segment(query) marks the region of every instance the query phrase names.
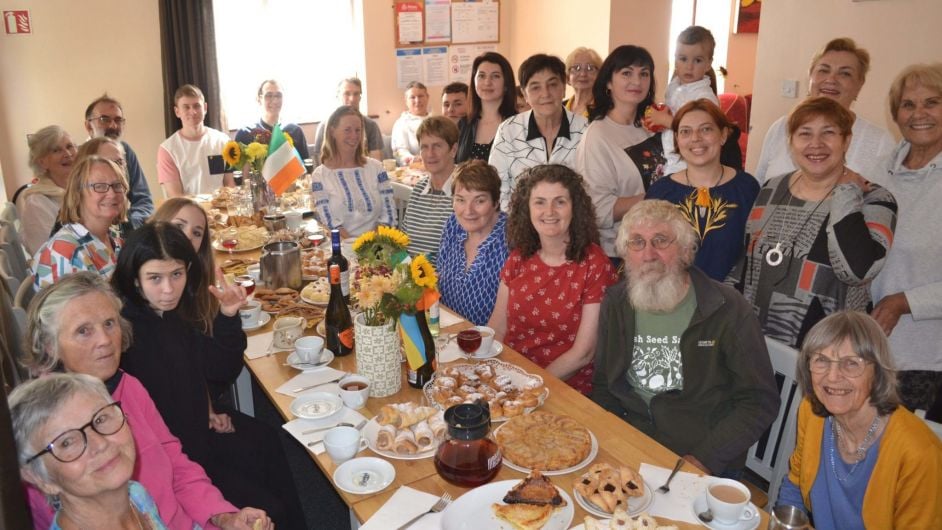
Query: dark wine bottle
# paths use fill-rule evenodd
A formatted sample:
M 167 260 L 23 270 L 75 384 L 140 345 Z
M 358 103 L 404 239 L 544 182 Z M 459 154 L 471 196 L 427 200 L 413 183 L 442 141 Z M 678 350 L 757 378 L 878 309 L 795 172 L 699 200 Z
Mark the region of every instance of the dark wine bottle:
M 422 359 L 420 366 L 413 366 L 412 359 L 407 359 L 407 382 L 411 387 L 422 389 L 426 383 L 432 379 L 436 366 L 436 355 L 435 342 L 430 331 L 425 315 L 425 311 L 421 310 L 414 314 L 404 314 L 400 316 L 400 324 L 417 333 L 411 334 L 411 338 Z
M 338 229 L 331 230 L 332 250 L 332 255 L 328 258 L 327 263 L 328 268 L 335 264 L 339 266 L 340 274 L 340 282 L 343 295 L 343 300 L 345 304 L 349 305 L 350 299 L 350 295 L 349 291 L 350 287 L 349 281 L 348 260 L 342 255 L 340 233 Z
M 331 291 L 325 317 L 326 339 L 326 346 L 337 356 L 345 356 L 350 354 L 354 347 L 354 326 L 349 308 L 343 299 L 341 288 L 341 275 L 339 265 L 332 263 L 329 267 L 329 272 Z

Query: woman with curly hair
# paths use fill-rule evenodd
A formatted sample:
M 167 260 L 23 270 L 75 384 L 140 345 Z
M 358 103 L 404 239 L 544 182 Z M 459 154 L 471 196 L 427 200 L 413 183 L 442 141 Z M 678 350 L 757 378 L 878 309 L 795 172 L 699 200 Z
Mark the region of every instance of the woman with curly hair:
M 489 323 L 496 333 L 496 337 L 586 395 L 590 393 L 600 305 L 605 289 L 616 281 L 612 265 L 599 244 L 599 233 L 594 208 L 580 175 L 564 165 L 541 165 L 524 171 L 511 199 L 507 236 L 511 252 L 501 272 L 497 298 Z

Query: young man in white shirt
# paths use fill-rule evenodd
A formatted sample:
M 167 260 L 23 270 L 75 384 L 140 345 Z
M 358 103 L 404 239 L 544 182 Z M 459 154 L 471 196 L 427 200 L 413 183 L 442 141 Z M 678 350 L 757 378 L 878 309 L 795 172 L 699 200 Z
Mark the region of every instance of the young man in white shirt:
M 230 139 L 227 134 L 203 125 L 207 109 L 203 94 L 199 88 L 193 85 L 188 84 L 179 88 L 174 95 L 174 113 L 181 121 L 182 127 L 160 145 L 157 156 L 158 178 L 167 198 L 187 195 L 208 194 L 223 185 L 234 186 L 234 180 L 232 174 L 226 171 L 221 155 L 224 147 Z

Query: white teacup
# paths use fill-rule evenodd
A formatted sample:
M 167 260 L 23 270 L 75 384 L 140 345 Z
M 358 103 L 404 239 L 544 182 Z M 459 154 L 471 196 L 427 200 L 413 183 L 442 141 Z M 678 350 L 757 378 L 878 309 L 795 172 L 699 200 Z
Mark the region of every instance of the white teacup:
M 302 225 L 303 217 L 302 212 L 295 210 L 289 210 L 284 212 L 286 222 L 286 226 L 289 230 L 294 231 L 300 230 Z
M 369 396 L 370 388 L 370 382 L 368 378 L 360 375 L 349 375 L 339 381 L 340 392 L 340 396 L 346 406 L 353 409 L 359 409 L 364 406 Z
M 320 362 L 323 353 L 324 343 L 324 339 L 318 336 L 306 336 L 296 339 L 293 343 L 297 358 L 301 363 L 314 364 Z
M 480 332 L 481 338 L 481 344 L 474 354 L 474 356 L 484 356 L 489 355 L 492 350 L 495 334 L 495 330 L 486 326 L 474 326 Z
M 353 427 L 340 426 L 330 429 L 325 435 L 323 441 L 326 451 L 334 463 L 338 465 L 351 459 L 361 450 L 367 446 L 367 440 L 363 438 L 358 430 Z
M 707 504 L 712 513 L 714 520 L 719 523 L 731 525 L 743 521 L 749 521 L 758 516 L 755 510 L 749 506 L 750 493 L 747 487 L 736 480 L 718 478 L 710 481 L 707 487 L 706 496 Z
M 257 325 L 260 319 L 261 309 L 261 303 L 253 300 L 254 301 L 247 301 L 239 310 L 240 319 L 243 327 L 252 327 Z
M 294 342 L 303 335 L 304 318 L 298 317 L 292 317 L 286 316 L 277 319 L 273 327 L 273 345 L 281 350 L 294 348 Z

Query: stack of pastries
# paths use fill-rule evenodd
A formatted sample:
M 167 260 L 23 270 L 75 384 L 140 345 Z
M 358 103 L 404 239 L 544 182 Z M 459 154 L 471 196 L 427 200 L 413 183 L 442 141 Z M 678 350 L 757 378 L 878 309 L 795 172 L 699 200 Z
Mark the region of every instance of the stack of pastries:
M 499 373 L 498 364 L 486 363 L 473 365 L 457 365 L 446 368 L 431 382 L 431 398 L 442 407 L 446 409 L 455 405 L 483 400 L 488 403 L 492 419 L 510 418 L 519 415 L 540 405 L 540 401 L 545 392 L 543 381 L 537 377 L 521 375 L 517 377 L 513 377 L 507 373 Z
M 630 468 L 623 466 L 616 467 L 606 463 L 598 463 L 591 466 L 587 472 L 575 483 L 574 488 L 577 493 L 603 511 L 613 513 L 617 510 L 627 510 L 628 497 L 640 497 L 644 495 L 644 482 L 640 475 Z
M 443 417 L 443 412 L 433 407 L 420 406 L 412 402 L 385 405 L 376 419 L 380 427 L 377 435 L 376 444 L 378 449 L 402 455 L 412 455 L 436 448 L 444 438 L 447 430 Z

